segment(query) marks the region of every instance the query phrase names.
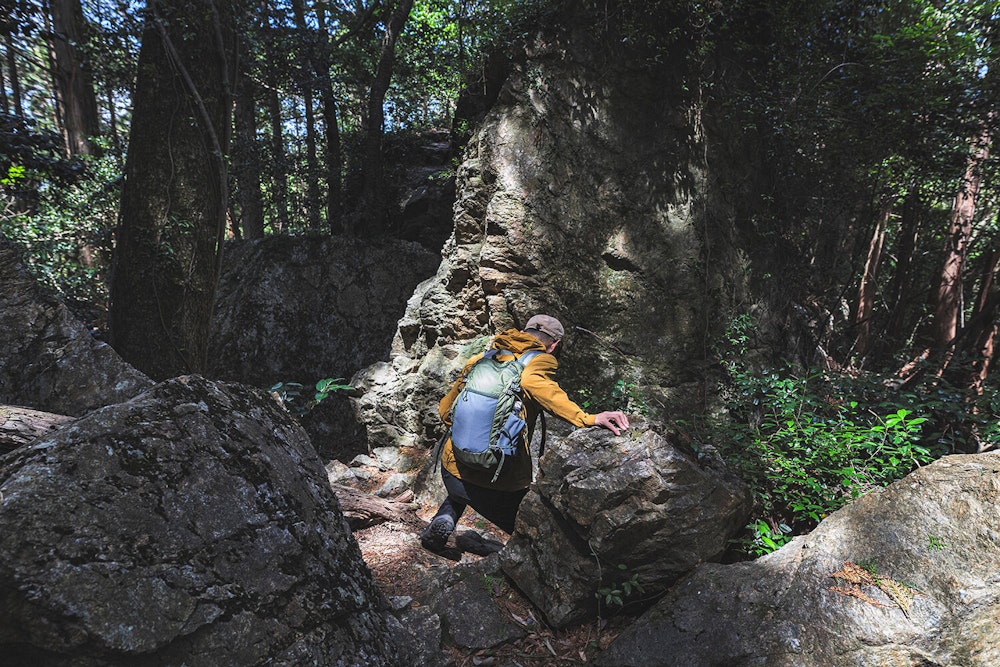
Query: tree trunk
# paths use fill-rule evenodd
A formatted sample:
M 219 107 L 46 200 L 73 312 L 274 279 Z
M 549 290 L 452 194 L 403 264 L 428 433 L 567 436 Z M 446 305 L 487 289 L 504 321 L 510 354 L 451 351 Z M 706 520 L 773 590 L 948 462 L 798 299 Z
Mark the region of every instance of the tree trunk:
M 313 82 L 311 74 L 315 71 L 311 45 L 313 41 L 310 29 L 306 22 L 302 0 L 293 0 L 292 5 L 297 27 L 301 35 L 300 42 L 302 46 L 301 66 L 303 72 L 307 73 L 306 80 L 302 82 L 305 111 L 307 159 L 306 182 L 306 206 L 309 228 L 315 230 L 320 229 L 320 221 L 317 147 L 315 118 Z
M 261 153 L 257 136 L 255 93 L 256 87 L 251 77 L 247 74 L 242 74 L 239 79 L 235 104 L 235 130 L 233 160 L 234 181 L 236 185 L 236 198 L 240 208 L 240 216 L 232 216 L 245 239 L 259 239 L 264 237 L 264 223 L 261 184 Z
M 69 422 L 74 421 L 75 417 L 61 415 L 14 406 L 0 405 L 0 454 L 4 454 L 29 443 Z
M 968 333 L 972 344 L 969 353 L 972 360 L 972 368 L 967 385 L 971 389 L 979 396 L 983 393 L 994 353 L 997 331 L 997 313 L 1000 302 L 1000 294 L 996 282 L 996 275 L 1000 262 L 1000 252 L 994 246 L 989 252 L 983 272 L 980 292 L 973 316 L 970 320 Z
M 115 349 L 131 364 L 155 379 L 206 370 L 209 328 L 221 263 L 228 200 L 226 158 L 230 137 L 232 101 L 231 89 L 236 39 L 232 24 L 233 8 L 229 0 L 155 0 L 150 3 L 140 51 L 138 73 L 111 287 L 110 328 Z
M 351 530 L 357 530 L 388 521 L 420 527 L 423 523 L 415 511 L 418 506 L 405 499 L 386 500 L 344 485 L 330 484 L 341 505 L 342 510 Z M 408 497 L 413 497 L 411 492 Z
M 269 85 L 267 92 L 267 99 L 271 133 L 272 170 L 272 179 L 274 194 L 273 198 L 278 231 L 288 230 L 289 225 L 288 198 L 288 178 L 286 164 L 285 145 L 283 135 L 280 100 L 275 85 Z
M 342 159 L 337 106 L 330 71 L 332 56 L 324 6 L 320 2 L 316 8 L 317 20 L 320 36 L 319 52 L 316 61 L 316 75 L 319 82 L 325 135 L 325 151 L 327 194 L 325 203 L 327 223 L 331 234 L 342 232 Z
M 396 43 L 408 18 L 413 5 L 413 0 L 399 0 L 388 20 L 382 42 L 379 61 L 369 94 L 360 203 L 360 217 L 366 224 L 365 235 L 378 235 L 385 231 L 387 225 L 388 209 L 384 191 L 384 168 L 382 152 L 382 145 L 384 118 L 384 100 L 390 84 L 394 64 Z
M 14 113 L 19 118 L 24 119 L 25 115 L 19 76 L 15 55 L 16 51 L 13 37 L 9 32 L 5 38 L 7 70 L 10 84 Z
M 86 26 L 80 0 L 50 0 L 53 33 L 51 43 L 55 58 L 54 74 L 61 104 L 61 112 L 68 150 L 71 155 L 92 154 L 96 152 L 92 139 L 100 134 L 99 115 L 92 73 L 81 47 L 85 40 Z
M 913 321 L 908 316 L 912 312 L 910 300 L 912 285 L 912 270 L 921 221 L 920 202 L 919 192 L 914 184 L 904 202 L 900 219 L 900 229 L 897 237 L 895 269 L 888 290 L 889 314 L 884 335 L 881 342 L 880 350 L 895 349 L 895 343 L 906 340 L 908 333 L 907 328 Z M 921 299 L 921 305 L 925 304 L 927 299 Z
M 885 238 L 885 231 L 892 209 L 890 201 L 885 201 L 881 205 L 877 215 L 874 231 L 870 241 L 864 270 L 859 287 L 854 322 L 857 332 L 854 353 L 859 359 L 863 359 L 868 353 L 871 347 L 871 321 L 877 288 L 877 275 Z
M 935 295 L 934 328 L 934 342 L 939 349 L 945 350 L 952 344 L 959 328 L 963 298 L 963 274 L 978 192 L 980 188 L 983 164 L 988 156 L 989 136 L 984 134 L 974 140 L 961 188 L 955 197 L 940 278 Z
M 10 106 L 8 97 L 6 91 L 7 86 L 4 71 L 4 63 L 0 60 L 0 111 L 4 114 L 10 114 Z

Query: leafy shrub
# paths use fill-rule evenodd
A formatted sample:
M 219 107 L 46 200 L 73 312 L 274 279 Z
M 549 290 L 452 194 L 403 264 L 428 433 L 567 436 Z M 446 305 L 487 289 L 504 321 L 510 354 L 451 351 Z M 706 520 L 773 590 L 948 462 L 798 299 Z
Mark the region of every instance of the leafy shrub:
M 709 438 L 750 485 L 755 503 L 753 518 L 740 542 L 745 553 L 756 556 L 778 549 L 795 534 L 809 530 L 830 513 L 869 490 L 889 484 L 950 450 L 935 428 L 943 411 L 949 409 L 953 419 L 969 408 L 952 396 L 943 401 L 937 394 L 895 394 L 872 377 L 823 372 L 797 373 L 790 368 L 755 371 L 746 364 L 742 348 L 748 339 L 737 330 L 728 339 L 735 352 L 727 354 L 724 366 L 728 372 L 724 392 L 727 404 L 725 413 L 703 425 L 690 425 L 695 440 Z
M 351 391 L 355 388 L 346 382 L 346 378 L 326 378 L 318 380 L 315 384 L 314 389 L 311 397 L 302 397 L 303 384 L 296 382 L 279 382 L 270 387 L 269 392 L 281 400 L 291 413 L 298 417 L 303 416 L 332 394 L 341 391 Z

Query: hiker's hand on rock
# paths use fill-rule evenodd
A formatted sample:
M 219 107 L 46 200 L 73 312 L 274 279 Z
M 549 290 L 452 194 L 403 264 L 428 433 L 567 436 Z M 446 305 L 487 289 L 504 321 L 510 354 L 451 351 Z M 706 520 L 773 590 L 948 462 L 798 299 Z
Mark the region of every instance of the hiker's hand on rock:
M 595 425 L 610 429 L 614 434 L 619 435 L 621 431 L 629 428 L 629 422 L 627 417 L 623 412 L 617 411 L 606 411 L 595 415 Z

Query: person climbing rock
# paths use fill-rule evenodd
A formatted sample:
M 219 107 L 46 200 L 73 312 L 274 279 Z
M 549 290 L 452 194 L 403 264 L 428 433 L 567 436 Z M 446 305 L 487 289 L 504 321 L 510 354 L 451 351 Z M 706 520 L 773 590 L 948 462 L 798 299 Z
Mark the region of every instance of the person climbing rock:
M 430 551 L 439 552 L 445 548 L 458 520 L 469 506 L 506 533 L 512 533 L 518 508 L 532 480 L 532 463 L 528 447 L 536 418 L 544 411 L 580 427 L 600 426 L 618 434 L 629 427 L 628 417 L 621 411 L 611 411 L 589 414 L 571 400 L 555 379 L 558 363 L 556 355 L 564 337 L 564 327 L 555 317 L 539 314 L 530 318 L 523 330 L 509 329 L 496 336 L 491 350 L 471 358 L 439 404 L 439 414 L 449 430 L 440 452 L 441 475 L 448 495 L 421 535 L 421 544 Z M 489 392 L 482 387 L 502 385 L 499 391 Z M 478 439 L 483 442 L 478 446 L 464 443 Z

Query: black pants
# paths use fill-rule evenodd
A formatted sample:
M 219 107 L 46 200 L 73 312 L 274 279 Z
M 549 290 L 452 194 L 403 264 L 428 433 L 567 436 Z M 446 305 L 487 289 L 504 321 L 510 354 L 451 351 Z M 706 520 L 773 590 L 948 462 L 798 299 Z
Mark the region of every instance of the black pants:
M 508 534 L 512 533 L 518 508 L 528 489 L 523 489 L 516 491 L 501 491 L 465 483 L 460 479 L 451 474 L 441 466 L 442 479 L 448 494 L 435 516 L 448 515 L 457 523 L 467 506 L 471 506 L 474 510 Z

